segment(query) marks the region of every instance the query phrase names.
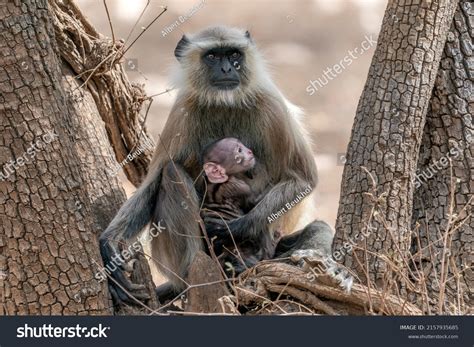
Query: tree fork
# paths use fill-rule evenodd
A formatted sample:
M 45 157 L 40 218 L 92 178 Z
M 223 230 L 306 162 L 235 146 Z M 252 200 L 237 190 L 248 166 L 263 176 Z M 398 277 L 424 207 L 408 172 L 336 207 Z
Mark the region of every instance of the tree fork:
M 347 152 L 342 181 L 335 240 L 333 250 L 337 258 L 342 257 L 345 265 L 355 270 L 363 282 L 375 281 L 380 284 L 387 269 L 386 264 L 376 256 L 355 249 L 354 245 L 361 245 L 361 238 L 364 247 L 370 251 L 395 256 L 398 266 L 408 268 L 404 262 L 410 249 L 410 234 L 414 187 L 413 180 L 417 166 L 419 150 L 422 140 L 427 111 L 443 50 L 458 1 L 449 0 L 408 2 L 400 0 L 388 2 L 377 45 L 364 89 L 359 103 Z

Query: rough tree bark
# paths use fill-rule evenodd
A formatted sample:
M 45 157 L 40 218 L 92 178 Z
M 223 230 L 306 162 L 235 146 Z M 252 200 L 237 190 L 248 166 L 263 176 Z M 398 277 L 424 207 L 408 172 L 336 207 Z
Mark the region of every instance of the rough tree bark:
M 17 0 L 0 7 L 0 174 L 0 314 L 109 314 L 113 312 L 105 283 L 100 283 L 93 277 L 101 262 L 96 237 L 107 225 L 126 197 L 117 179 L 109 174 L 114 167 L 136 148 L 150 140 L 142 130 L 139 112 L 146 97 L 140 88 L 129 83 L 119 63 L 123 46 L 101 36 L 86 20 L 72 1 L 48 1 Z M 410 266 L 422 266 L 426 271 L 426 285 L 434 287 L 441 299 L 429 298 L 440 313 L 462 311 L 461 304 L 448 308 L 460 283 L 472 292 L 472 237 L 473 219 L 469 208 L 473 192 L 472 131 L 473 98 L 472 81 L 474 76 L 472 63 L 473 11 L 471 2 L 462 0 L 452 23 L 456 1 L 406 1 L 389 2 L 368 80 L 359 104 L 344 171 L 335 245 L 335 251 L 344 255 L 345 264 L 356 270 L 361 279 L 382 282 L 387 263 L 365 252 L 351 252 L 350 247 L 364 239 L 364 246 L 373 252 L 398 256 L 398 265 L 411 275 Z M 420 314 L 419 309 L 402 300 L 356 284 L 352 296 L 318 282 L 309 281 L 305 272 L 285 264 L 261 264 L 237 286 L 238 303 L 266 306 L 268 302 L 263 298 L 270 293 L 289 295 L 320 313 L 333 314 L 339 313 Z M 123 169 L 132 183 L 138 184 L 146 172 L 151 153 L 147 147 L 145 153 Z M 438 167 L 432 178 L 417 186 L 417 174 L 429 171 L 447 155 L 453 167 Z M 226 295 L 218 308 L 237 314 L 233 299 Z M 459 156 L 448 156 L 453 145 L 461 151 Z M 200 295 L 198 286 L 193 293 L 197 301 Z M 148 268 L 144 266 L 144 277 L 150 279 Z M 43 142 L 41 147 L 30 149 L 39 140 Z M 44 135 L 55 134 L 47 144 Z M 442 251 L 450 246 L 451 256 Z M 469 304 L 470 297 L 461 297 Z M 148 306 L 156 307 L 155 299 Z
M 130 83 L 121 64 L 125 48 L 122 41 L 115 42 L 97 32 L 91 23 L 86 19 L 77 6 L 72 0 L 57 1 L 51 0 L 49 3 L 59 51 L 63 59 L 80 79 L 93 98 L 107 130 L 108 137 L 119 163 L 124 162 L 129 154 L 133 154 L 138 149 L 142 149 L 141 154 L 133 159 L 133 162 L 123 166 L 124 172 L 132 184 L 138 186 L 146 174 L 155 147 L 153 141 L 147 133 L 144 124 L 144 114 L 139 112 L 147 98 L 142 86 Z
M 110 169 L 118 166 L 98 107 L 103 108 L 88 90 L 80 88 L 70 65 L 64 62 L 54 34 L 54 15 L 45 1 L 12 1 L 0 7 L 0 161 L 2 177 L 0 184 L 0 314 L 111 314 L 113 310 L 105 282 L 99 283 L 94 276 L 102 262 L 98 249 L 97 236 L 106 226 L 126 198 L 117 178 L 109 175 Z M 43 136 L 49 133 L 55 134 L 49 144 L 43 140 Z M 14 161 L 16 168 L 12 169 L 5 165 Z M 39 139 L 43 145 L 31 148 Z M 152 299 L 149 306 L 156 307 L 156 301 Z
M 362 282 L 382 284 L 388 273 L 388 257 L 392 266 L 403 270 L 399 273 L 404 279 L 419 275 L 410 270 L 420 254 L 411 255 L 410 251 L 417 251 L 412 245 L 418 243 L 412 228 L 418 224 L 428 233 L 431 241 L 438 239 L 450 220 L 449 195 L 449 168 L 436 174 L 437 179 L 431 180 L 418 189 L 417 174 L 442 156 L 446 156 L 455 143 L 463 151 L 453 162 L 455 176 L 460 178 L 456 191 L 454 211 L 461 211 L 472 195 L 472 135 L 472 35 L 472 13 L 469 21 L 472 4 L 464 0 L 458 8 L 457 1 L 446 0 L 432 1 L 395 1 L 389 1 L 377 46 L 364 90 L 359 103 L 346 158 L 341 188 L 341 197 L 336 226 L 336 239 L 333 249 L 337 257 L 342 257 L 345 264 L 355 270 Z M 455 253 L 463 256 L 458 265 L 467 261 L 472 248 L 472 219 L 467 219 L 464 226 L 454 237 L 451 249 L 462 247 Z M 421 276 L 434 277 L 434 272 L 425 270 Z M 426 242 L 422 242 L 423 251 L 426 251 Z M 428 297 L 429 307 L 434 303 Z M 425 279 L 424 284 L 433 284 Z M 457 13 L 453 23 L 453 17 L 457 8 Z
M 413 252 L 420 252 L 414 259 L 419 262 L 418 266 L 426 266 L 428 286 L 436 293 L 432 298 L 439 298 L 439 292 L 445 290 L 445 302 L 434 301 L 434 305 L 438 312 L 448 311 L 460 313 L 458 307 L 450 307 L 456 300 L 459 287 L 465 294 L 463 300 L 472 306 L 474 298 L 474 217 L 472 213 L 474 190 L 473 118 L 474 110 L 474 3 L 464 0 L 459 3 L 448 35 L 427 115 L 418 164 L 417 176 L 412 219 L 414 230 L 419 229 L 420 240 L 413 239 Z M 451 254 L 446 254 L 443 249 L 449 249 Z M 443 275 L 443 263 L 446 270 Z

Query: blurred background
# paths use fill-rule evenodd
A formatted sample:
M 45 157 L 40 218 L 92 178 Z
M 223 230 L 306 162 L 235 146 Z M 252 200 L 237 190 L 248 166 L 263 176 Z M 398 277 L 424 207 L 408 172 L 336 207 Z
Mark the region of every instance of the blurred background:
M 311 135 L 320 177 L 317 194 L 318 217 L 335 226 L 344 158 L 358 101 L 362 91 L 375 47 L 365 44 L 365 52 L 361 46 L 370 37 L 377 38 L 387 0 L 174 0 L 150 0 L 145 14 L 128 41 L 129 44 L 149 22 L 161 12 L 161 6 L 167 6 L 167 10 L 127 53 L 124 64 L 130 80 L 144 85 L 148 95 L 161 93 L 170 87 L 168 79 L 170 68 L 175 62 L 173 51 L 183 33 L 192 33 L 210 25 L 221 24 L 236 26 L 248 29 L 269 63 L 269 68 L 277 85 L 290 101 L 303 108 L 306 114 L 305 124 Z M 116 38 L 126 39 L 148 0 L 107 0 Z M 156 141 L 163 127 L 176 94 L 172 91 L 156 97 L 147 119 L 147 128 Z M 103 2 L 99 0 L 77 0 L 79 7 L 102 34 L 111 37 L 111 32 Z M 352 63 L 337 73 L 327 71 L 346 57 L 351 57 Z M 319 80 L 323 85 L 312 95 L 306 90 L 311 81 Z M 124 182 L 128 195 L 133 191 L 133 186 Z

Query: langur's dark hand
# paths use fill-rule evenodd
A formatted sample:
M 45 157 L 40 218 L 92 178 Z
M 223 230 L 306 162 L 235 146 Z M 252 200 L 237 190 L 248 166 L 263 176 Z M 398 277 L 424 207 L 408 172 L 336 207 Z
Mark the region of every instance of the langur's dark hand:
M 150 299 L 150 297 L 144 285 L 132 283 L 127 276 L 124 270 L 125 264 L 121 258 L 117 257 L 117 252 L 109 241 L 109 240 L 101 238 L 99 241 L 101 254 L 104 262 L 104 267 L 101 272 L 103 276 L 108 276 L 108 282 L 109 290 L 116 305 L 120 305 L 124 303 L 138 305 L 136 300 L 143 301 Z
M 207 232 L 210 239 L 214 237 L 217 239 L 224 240 L 223 242 L 227 244 L 229 239 L 230 242 L 233 238 L 235 242 L 242 242 L 243 240 L 250 239 L 257 237 L 265 230 L 265 222 L 260 225 L 251 219 L 248 214 L 230 221 L 225 221 L 221 219 L 213 219 L 211 224 L 207 224 L 208 221 L 205 220 L 206 225 L 208 225 Z

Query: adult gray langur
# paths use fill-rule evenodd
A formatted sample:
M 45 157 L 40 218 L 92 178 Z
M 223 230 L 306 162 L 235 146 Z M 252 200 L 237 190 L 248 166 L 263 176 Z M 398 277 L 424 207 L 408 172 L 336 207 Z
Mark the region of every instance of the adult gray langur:
M 218 25 L 192 35 L 184 35 L 174 51 L 178 64 L 175 80 L 178 94 L 162 133 L 146 178 L 136 192 L 122 207 L 100 238 L 101 252 L 106 266 L 118 252 L 120 240 L 131 241 L 151 222 L 160 223 L 167 229 L 152 240 L 152 256 L 158 267 L 170 281 L 157 289 L 158 297 L 181 291 L 185 286 L 184 279 L 195 254 L 205 247 L 199 214 L 202 199 L 205 194 L 199 156 L 206 145 L 221 138 L 236 137 L 259 158 L 259 164 L 252 169 L 253 187 L 257 194 L 264 193 L 254 208 L 244 215 L 226 224 L 222 223 L 207 232 L 210 236 L 231 233 L 236 242 L 251 239 L 259 239 L 263 233 L 278 231 L 291 234 L 283 237 L 277 247 L 277 256 L 288 256 L 298 249 L 331 255 L 332 231 L 326 223 L 313 220 L 315 210 L 310 197 L 298 199 L 302 192 L 312 190 L 317 184 L 317 171 L 307 134 L 300 122 L 301 111 L 286 100 L 267 73 L 264 62 L 248 31 Z M 122 266 L 111 273 L 113 280 L 108 283 L 115 302 L 133 302 L 120 286 L 138 298 L 145 298 L 144 286 L 130 282 Z M 281 215 L 278 219 L 269 223 L 269 215 Z

